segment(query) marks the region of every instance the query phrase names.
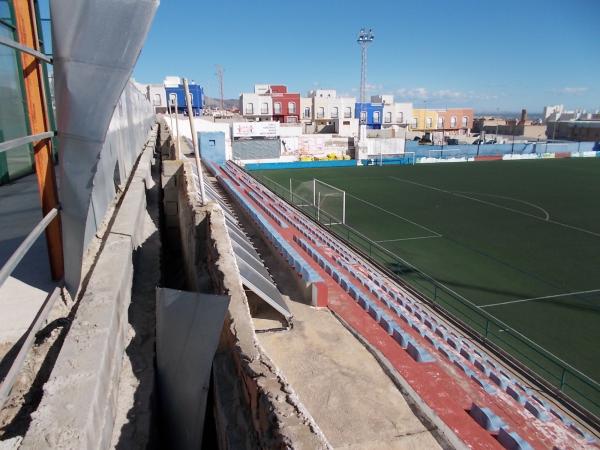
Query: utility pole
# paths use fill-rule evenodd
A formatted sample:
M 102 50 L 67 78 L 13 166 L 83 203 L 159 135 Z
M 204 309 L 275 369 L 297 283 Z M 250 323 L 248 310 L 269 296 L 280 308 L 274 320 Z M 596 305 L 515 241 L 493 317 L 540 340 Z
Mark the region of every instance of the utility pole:
M 216 74 L 219 85 L 220 95 L 220 106 L 221 110 L 224 110 L 224 71 L 221 65 L 216 65 Z
M 357 39 L 357 42 L 361 48 L 361 67 L 360 90 L 360 101 L 359 124 L 359 142 L 366 136 L 362 136 L 362 125 L 365 125 L 367 121 L 363 119 L 364 104 L 366 100 L 366 81 L 367 59 L 367 52 L 368 46 L 374 41 L 374 36 L 372 29 L 366 30 L 366 28 L 362 28 L 359 32 Z
M 183 80 L 187 107 L 194 153 L 197 169 L 199 182 L 201 202 L 202 205 L 205 205 L 205 192 L 201 162 L 194 121 L 194 116 L 192 107 L 191 96 L 190 97 L 188 82 L 185 77 Z

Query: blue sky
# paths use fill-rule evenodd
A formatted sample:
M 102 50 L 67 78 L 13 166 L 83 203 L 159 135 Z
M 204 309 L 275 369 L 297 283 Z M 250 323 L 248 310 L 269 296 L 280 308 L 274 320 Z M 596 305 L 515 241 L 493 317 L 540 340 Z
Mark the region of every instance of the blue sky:
M 281 83 L 302 94 L 316 87 L 337 89 L 341 93 L 357 96 L 360 77 L 360 51 L 355 41 L 358 30 L 364 26 L 374 28 L 375 40 L 368 53 L 368 83 L 371 93 L 393 93 L 398 101 L 407 100 L 426 107 L 471 106 L 481 111 L 516 111 L 524 107 L 535 113 L 547 104 L 562 103 L 571 108 L 600 109 L 600 0 L 506 0 L 494 2 L 484 0 L 422 1 L 383 0 L 376 2 L 345 0 L 274 1 L 270 0 L 162 0 L 144 48 L 134 72 L 135 79 L 142 82 L 161 82 L 166 75 L 185 76 L 202 84 L 208 96 L 219 96 L 214 65 L 221 64 L 225 71 L 225 97 L 236 99 L 241 92 L 251 91 L 255 83 Z

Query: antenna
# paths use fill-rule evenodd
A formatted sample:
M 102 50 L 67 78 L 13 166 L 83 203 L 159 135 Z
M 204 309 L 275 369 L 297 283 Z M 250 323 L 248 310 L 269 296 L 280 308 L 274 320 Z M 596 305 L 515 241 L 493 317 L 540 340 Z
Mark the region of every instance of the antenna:
M 224 71 L 221 65 L 216 65 L 216 75 L 219 83 L 220 95 L 220 106 L 221 110 L 224 110 Z

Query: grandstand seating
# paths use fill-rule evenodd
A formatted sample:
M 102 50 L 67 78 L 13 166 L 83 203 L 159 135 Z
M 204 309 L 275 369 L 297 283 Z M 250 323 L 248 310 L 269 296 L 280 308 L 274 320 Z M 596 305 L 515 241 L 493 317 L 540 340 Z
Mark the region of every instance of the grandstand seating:
M 351 250 L 333 235 L 316 224 L 254 179 L 230 161 L 219 169 L 214 168 L 217 176 L 230 194 L 241 204 L 278 250 L 307 283 L 322 283 L 323 279 L 259 212 L 239 191 L 243 191 L 279 228 L 294 230 L 293 241 L 326 273 L 418 363 L 433 363 L 437 358 L 426 348 L 429 344 L 447 361 L 468 378 L 488 396 L 503 395 L 532 417 L 543 422 L 558 420 L 566 427 L 588 440 L 590 436 L 573 426 L 569 420 L 546 404 L 535 398 L 531 391 L 501 368 L 484 352 L 453 332 L 438 319 L 429 314 L 423 304 L 399 286 L 388 279 L 365 260 Z M 531 448 L 517 433 L 508 429 L 501 420 L 488 409 L 474 405 L 470 414 L 484 429 L 498 433 L 498 441 L 509 448 Z M 409 328 L 415 333 L 416 337 L 412 335 Z

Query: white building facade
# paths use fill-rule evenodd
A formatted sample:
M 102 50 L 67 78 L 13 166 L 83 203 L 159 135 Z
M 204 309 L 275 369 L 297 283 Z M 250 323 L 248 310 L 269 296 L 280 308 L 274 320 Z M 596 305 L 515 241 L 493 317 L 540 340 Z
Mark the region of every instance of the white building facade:
M 267 121 L 272 120 L 273 112 L 273 104 L 271 96 L 269 95 L 254 93 L 242 93 L 240 96 L 240 112 L 246 119 L 254 121 Z

